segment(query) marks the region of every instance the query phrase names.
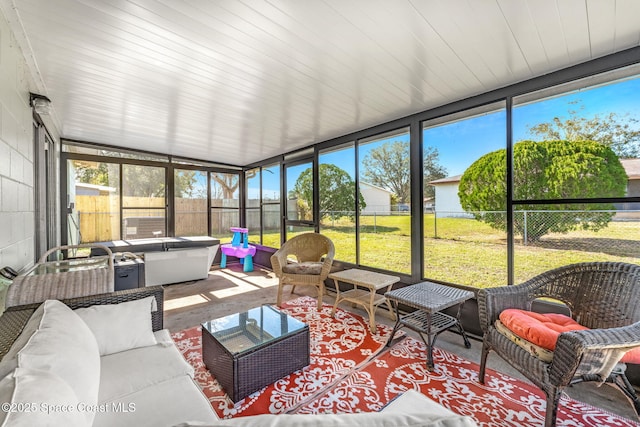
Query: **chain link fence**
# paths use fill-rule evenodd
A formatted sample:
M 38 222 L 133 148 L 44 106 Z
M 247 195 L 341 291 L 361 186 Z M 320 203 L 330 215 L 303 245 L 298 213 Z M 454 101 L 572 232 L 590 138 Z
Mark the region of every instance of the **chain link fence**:
M 606 253 L 612 255 L 621 256 L 640 257 L 640 210 L 518 210 L 513 213 L 513 227 L 515 243 L 519 245 L 551 249 Z M 425 237 L 445 239 L 479 241 L 488 241 L 492 239 L 503 239 L 506 245 L 507 216 L 505 211 L 491 212 L 435 212 L 431 220 L 425 218 Z M 429 229 L 428 224 L 434 228 Z
M 640 258 L 640 210 L 519 210 L 514 212 L 513 225 L 515 244 L 534 248 L 604 253 L 617 256 Z M 507 245 L 507 217 L 505 211 L 466 212 L 462 211 L 439 211 L 431 213 L 424 213 L 424 238 L 503 245 Z M 398 223 L 391 218 L 398 217 L 399 212 L 379 211 L 370 212 L 360 216 L 360 229 L 369 233 L 384 233 L 390 230 L 390 223 L 397 231 Z M 349 211 L 322 212 L 323 225 L 327 227 L 355 227 L 355 212 Z M 409 213 L 406 213 L 406 231 L 410 232 Z

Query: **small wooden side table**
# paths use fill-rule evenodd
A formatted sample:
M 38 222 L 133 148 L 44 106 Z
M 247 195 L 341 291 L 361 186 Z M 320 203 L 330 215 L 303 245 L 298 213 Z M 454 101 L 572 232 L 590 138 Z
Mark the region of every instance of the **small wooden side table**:
M 350 269 L 330 274 L 327 276 L 334 280 L 337 294 L 332 311 L 333 317 L 339 303 L 346 301 L 362 306 L 369 316 L 370 329 L 372 333 L 376 334 L 375 315 L 375 311 L 380 304 L 385 303 L 394 319 L 395 319 L 393 309 L 387 298 L 381 294 L 377 294 L 378 290 L 386 288 L 387 292 L 391 290 L 392 285 L 399 281 L 399 277 L 358 269 Z M 339 281 L 354 285 L 352 289 L 344 292 L 340 292 Z
M 471 345 L 459 319 L 461 310 L 465 301 L 474 297 L 474 292 L 430 282 L 422 282 L 389 292 L 384 295 L 395 304 L 397 321 L 386 345 L 390 346 L 396 331 L 405 326 L 419 333 L 427 348 L 427 368 L 432 371 L 434 367 L 433 356 L 433 348 L 438 334 L 456 325 L 464 340 L 465 345 L 468 349 Z M 398 310 L 400 303 L 418 309 L 412 313 L 401 317 Z M 458 304 L 456 317 L 445 314 L 440 311 Z M 428 335 L 426 340 L 423 334 Z

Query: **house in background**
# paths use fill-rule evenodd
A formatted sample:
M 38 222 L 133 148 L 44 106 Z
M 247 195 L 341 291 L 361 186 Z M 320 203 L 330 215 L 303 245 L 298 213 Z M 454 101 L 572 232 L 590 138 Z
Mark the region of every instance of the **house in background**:
M 391 210 L 391 196 L 393 192 L 366 182 L 360 182 L 360 191 L 367 206 L 361 211 L 361 214 L 366 215 L 380 214 L 381 213 L 388 214 Z
M 473 217 L 469 214 L 465 213 L 460 203 L 458 195 L 459 184 L 462 175 L 456 175 L 429 182 L 435 189 L 435 212 L 440 217 Z M 640 196 L 640 159 L 620 159 L 621 163 L 624 168 L 628 178 L 627 187 L 627 196 L 633 197 Z M 626 211 L 631 210 L 640 211 L 640 203 L 615 204 L 617 209 Z M 616 218 L 640 218 L 640 212 L 624 212 L 616 214 Z
M 627 196 L 632 197 L 640 196 L 640 159 L 621 159 L 621 162 L 628 176 L 627 189 Z M 634 212 L 621 212 L 616 215 L 617 218 L 626 218 L 640 219 L 640 203 L 624 203 L 622 204 L 616 204 L 616 208 L 620 210 L 631 211 L 636 211 Z
M 435 189 L 435 212 L 438 217 L 472 217 L 472 215 L 465 213 L 460 203 L 458 195 L 458 189 L 460 181 L 462 175 L 454 175 L 456 176 L 451 176 L 429 182 Z

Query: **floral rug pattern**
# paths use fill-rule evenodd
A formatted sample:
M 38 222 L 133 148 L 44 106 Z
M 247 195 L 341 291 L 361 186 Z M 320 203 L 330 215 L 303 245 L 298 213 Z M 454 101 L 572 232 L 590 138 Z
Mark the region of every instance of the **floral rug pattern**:
M 478 365 L 436 347 L 434 351 L 435 371 L 429 372 L 426 368 L 426 349 L 421 341 L 408 337 L 399 340 L 390 348 L 384 347 L 392 328 L 379 324 L 377 334 L 371 334 L 366 320 L 357 315 L 338 309 L 335 319 L 330 316 L 331 306 L 325 304 L 321 312 L 316 311 L 316 300 L 309 297 L 302 297 L 283 304 L 285 312 L 310 325 L 310 365 L 291 374 L 234 404 L 204 366 L 201 355 L 201 333 L 198 327 L 172 334 L 177 346 L 196 371 L 196 378 L 218 414 L 222 418 L 268 413 L 346 413 L 362 411 L 378 411 L 396 396 L 409 389 L 416 389 L 456 413 L 472 416 L 480 426 L 540 426 L 544 424 L 545 401 L 543 393 L 534 386 L 488 369 L 484 386 L 477 381 Z M 557 426 L 585 427 L 592 426 L 638 426 L 638 423 L 569 398 L 565 394 L 560 401 Z

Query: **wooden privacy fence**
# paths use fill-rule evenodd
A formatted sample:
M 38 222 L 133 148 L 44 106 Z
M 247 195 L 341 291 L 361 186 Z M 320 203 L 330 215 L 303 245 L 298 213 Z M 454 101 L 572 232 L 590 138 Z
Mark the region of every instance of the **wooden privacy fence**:
M 121 238 L 121 226 L 124 226 L 122 235 L 124 239 L 152 237 L 154 232 L 160 231 L 160 236 L 166 236 L 166 228 L 158 223 L 158 218 L 165 218 L 165 198 L 124 197 L 123 222 L 120 222 L 119 198 L 115 196 L 103 195 L 76 195 L 77 220 L 80 232 L 81 242 L 90 242 L 116 240 Z M 176 215 L 175 232 L 176 236 L 207 235 L 207 199 L 176 198 L 174 202 Z M 231 227 L 239 225 L 239 211 L 235 206 L 238 200 L 222 200 L 222 209 L 212 209 L 211 221 L 212 235 L 226 235 Z

